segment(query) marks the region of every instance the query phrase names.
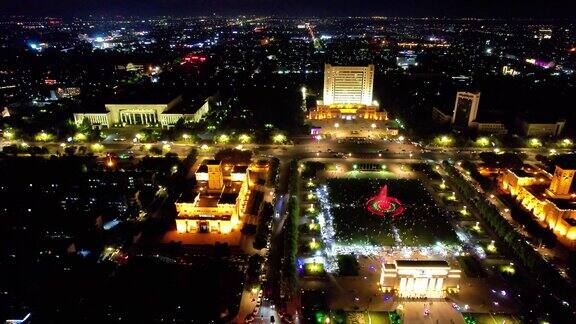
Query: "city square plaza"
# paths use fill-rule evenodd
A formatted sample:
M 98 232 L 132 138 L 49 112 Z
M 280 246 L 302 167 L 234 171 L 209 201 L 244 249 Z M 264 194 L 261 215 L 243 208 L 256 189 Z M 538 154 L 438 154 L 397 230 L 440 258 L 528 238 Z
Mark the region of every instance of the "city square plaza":
M 385 311 L 394 311 L 400 305 L 405 305 L 416 322 L 433 319 L 463 323 L 463 317 L 444 298 L 448 297 L 454 302 L 467 307 L 468 312 L 514 312 L 514 301 L 510 298 L 501 298 L 497 307 L 493 304 L 495 297 L 491 287 L 503 287 L 503 283 L 487 278 L 467 278 L 461 270 L 457 258 L 462 250 L 458 243 L 453 242 L 450 232 L 440 233 L 435 244 L 428 245 L 429 238 L 409 239 L 410 227 L 427 226 L 425 218 L 443 216 L 447 211 L 444 206 L 439 208 L 441 214 L 435 215 L 425 212 L 418 204 L 431 205 L 434 201 L 410 196 L 413 186 L 423 184 L 422 191 L 415 191 L 412 195 L 426 197 L 430 188 L 425 175 L 419 171 L 412 171 L 409 166 L 397 162 L 385 164 L 386 170 L 369 171 L 355 170 L 358 165 L 369 163 L 365 161 L 361 163 L 341 162 L 329 171 L 319 172 L 314 180 L 315 188 L 310 189 L 318 196 L 319 222 L 323 227 L 337 222 L 323 218 L 329 213 L 335 218 L 340 208 L 347 208 L 341 213 L 353 227 L 360 228 L 359 235 L 380 236 L 383 232 L 376 230 L 369 233 L 364 230 L 377 225 L 364 226 L 361 219 L 354 220 L 350 217 L 369 217 L 382 218 L 382 224 L 390 224 L 395 237 L 392 244 L 384 246 L 368 244 L 354 240 L 354 236 L 344 235 L 345 240 L 323 235 L 323 257 L 311 257 L 305 260 L 309 262 L 324 262 L 324 268 L 331 280 L 319 281 L 311 277 L 301 281 L 303 289 L 324 289 L 328 292 L 330 309 Z M 332 254 L 353 254 L 358 261 L 359 273 L 355 276 L 333 276 L 334 271 L 329 264 Z M 334 195 L 329 182 L 334 179 L 339 180 L 353 179 L 349 188 L 338 187 L 336 197 L 351 196 L 349 200 L 332 200 Z M 377 204 L 385 210 L 382 216 L 369 213 L 367 207 L 374 203 L 374 199 L 382 199 Z M 374 189 L 371 194 L 355 184 L 367 182 L 367 189 L 387 184 L 385 196 Z M 387 219 L 386 211 L 398 210 L 397 203 L 407 210 L 393 219 Z M 431 308 L 431 317 L 422 316 L 423 309 Z M 327 229 L 338 237 L 340 228 Z M 410 217 L 419 218 L 410 223 L 405 219 Z M 453 231 L 451 223 L 441 224 Z M 411 184 L 405 189 L 401 189 L 406 183 Z M 428 303 L 427 307 L 422 306 L 424 301 Z M 388 242 L 384 239 L 372 241 Z M 324 204 L 332 206 L 322 208 Z

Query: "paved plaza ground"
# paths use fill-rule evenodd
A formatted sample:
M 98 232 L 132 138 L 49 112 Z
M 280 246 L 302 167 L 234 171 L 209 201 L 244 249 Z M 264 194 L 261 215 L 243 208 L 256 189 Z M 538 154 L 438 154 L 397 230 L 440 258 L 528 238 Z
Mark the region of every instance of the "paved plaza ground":
M 422 323 L 431 324 L 461 324 L 465 323 L 461 313 L 453 309 L 450 303 L 444 302 L 403 302 L 401 304 L 403 309 L 402 314 L 403 323 L 418 324 Z M 429 314 L 425 316 L 424 312 L 425 308 L 429 310 Z

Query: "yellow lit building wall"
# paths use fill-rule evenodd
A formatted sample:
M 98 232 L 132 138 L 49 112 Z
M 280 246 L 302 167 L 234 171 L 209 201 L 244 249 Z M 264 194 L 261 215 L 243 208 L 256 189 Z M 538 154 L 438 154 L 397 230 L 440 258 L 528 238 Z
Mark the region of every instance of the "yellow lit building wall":
M 175 206 L 177 211 L 176 228 L 179 233 L 193 233 L 198 232 L 201 224 L 207 224 L 210 232 L 228 233 L 233 230 L 238 229 L 243 222 L 244 213 L 251 188 L 248 173 L 255 168 L 251 167 L 244 173 L 230 173 L 230 180 L 234 181 L 238 180 L 243 182 L 238 191 L 238 197 L 234 204 L 223 204 L 219 203 L 215 206 L 199 206 L 200 194 L 197 194 L 193 202 L 176 202 Z M 255 167 L 258 171 L 267 172 L 268 168 L 263 168 Z M 224 216 L 230 216 L 230 220 L 220 219 Z M 210 177 L 210 167 L 208 172 L 207 181 Z M 197 176 L 207 173 L 197 173 Z M 218 169 L 214 171 L 218 174 Z
M 520 178 L 516 176 L 513 172 L 507 170 L 502 179 L 502 188 L 510 192 L 523 207 L 532 213 L 542 226 L 551 229 L 561 243 L 571 248 L 576 248 L 576 227 L 567 222 L 567 219 L 576 219 L 576 210 L 570 209 L 563 210 L 559 208 L 545 197 L 541 198 L 536 196 L 528 190 L 528 186 L 535 183 L 540 183 L 539 179 L 535 178 L 529 179 L 528 177 Z M 566 178 L 563 170 L 559 172 L 557 167 L 553 180 L 556 179 L 556 183 L 550 186 L 550 190 L 560 188 L 560 192 L 566 192 L 560 183 L 564 179 L 570 179 L 570 174 Z
M 208 171 L 208 190 L 220 190 L 223 188 L 224 184 L 223 180 L 224 180 L 222 167 L 221 164 L 209 164 L 207 165 Z
M 556 166 L 553 178 L 552 179 L 549 190 L 552 193 L 559 196 L 564 195 L 568 195 L 569 193 L 573 178 L 576 170 L 563 169 L 558 166 Z

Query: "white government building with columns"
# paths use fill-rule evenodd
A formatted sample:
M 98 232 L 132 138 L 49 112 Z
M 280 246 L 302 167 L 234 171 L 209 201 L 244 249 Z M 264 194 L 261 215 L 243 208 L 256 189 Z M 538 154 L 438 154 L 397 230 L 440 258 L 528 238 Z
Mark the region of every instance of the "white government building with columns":
M 158 125 L 162 127 L 168 127 L 173 126 L 181 119 L 190 122 L 198 122 L 209 110 L 209 103 L 207 98 L 201 107 L 194 113 L 171 113 L 170 110 L 177 105 L 182 102 L 182 96 L 179 96 L 166 103 L 154 104 L 104 104 L 107 112 L 97 113 L 74 113 L 74 120 L 76 124 L 81 124 L 87 118 L 93 127 L 110 127 L 114 125 Z
M 380 280 L 380 286 L 383 292 L 394 293 L 401 298 L 444 298 L 448 292 L 459 292 L 459 282 L 461 274 L 461 270 L 452 268 L 446 261 L 440 260 L 395 260 L 393 263 L 383 264 Z

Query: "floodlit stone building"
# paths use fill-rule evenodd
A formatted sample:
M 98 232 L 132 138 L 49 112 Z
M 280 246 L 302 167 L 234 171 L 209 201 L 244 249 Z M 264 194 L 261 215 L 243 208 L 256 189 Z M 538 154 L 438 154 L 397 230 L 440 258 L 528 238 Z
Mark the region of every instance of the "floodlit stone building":
M 431 298 L 443 298 L 449 292 L 457 292 L 459 289 L 459 281 L 461 274 L 461 270 L 451 268 L 447 262 L 442 260 L 397 260 L 392 263 L 382 265 L 382 270 L 380 280 L 381 289 L 385 292 L 396 293 L 398 297 L 409 298 L 420 298 L 424 297 Z
M 174 125 L 181 119 L 187 122 L 199 122 L 210 110 L 208 99 L 204 100 L 199 108 L 192 112 L 178 111 L 177 107 L 182 103 L 182 96 L 177 96 L 172 98 L 165 98 L 150 100 L 143 100 L 135 99 L 118 103 L 109 103 L 105 104 L 105 108 L 106 112 L 79 112 L 73 114 L 75 123 L 80 124 L 86 119 L 96 128 L 105 127 L 109 127 L 117 125 L 157 125 L 163 127 L 169 127 Z
M 570 191 L 574 175 L 576 170 L 563 168 L 557 165 L 553 177 L 540 170 L 529 168 L 513 170 L 506 170 L 502 178 L 502 189 L 510 193 L 525 208 L 530 211 L 542 226 L 550 229 L 556 236 L 561 243 L 571 248 L 576 248 L 576 194 Z
M 248 166 L 226 164 L 218 160 L 205 160 L 198 168 L 195 173 L 198 187 L 192 192 L 183 194 L 176 203 L 177 218 L 176 225 L 178 233 L 209 233 L 213 232 L 224 234 L 239 230 L 243 224 L 248 205 L 256 204 L 260 205 L 261 201 L 255 202 L 251 201 L 251 195 L 258 190 L 263 190 L 259 180 L 268 170 L 267 165 L 255 164 Z

